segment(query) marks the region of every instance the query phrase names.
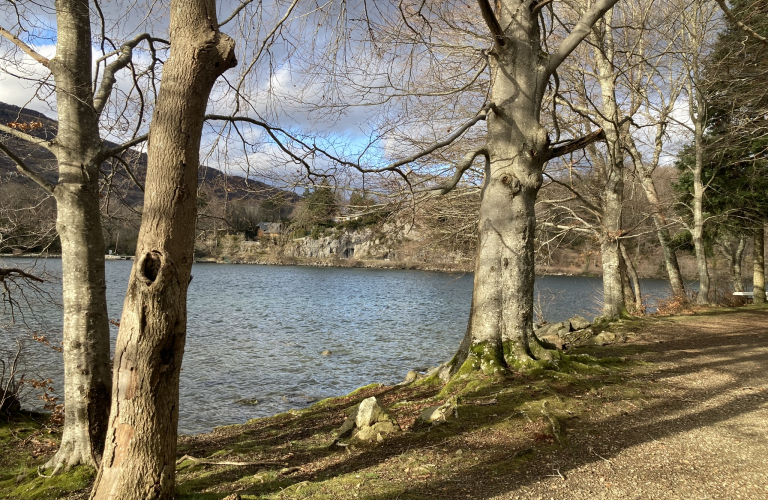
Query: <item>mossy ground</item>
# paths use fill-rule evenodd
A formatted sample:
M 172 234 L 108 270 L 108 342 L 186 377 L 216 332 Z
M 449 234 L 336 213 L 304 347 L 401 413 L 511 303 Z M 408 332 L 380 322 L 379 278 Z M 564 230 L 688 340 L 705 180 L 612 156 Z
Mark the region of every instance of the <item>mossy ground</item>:
M 574 436 L 600 436 L 609 425 L 623 429 L 626 419 L 651 414 L 671 397 L 668 387 L 655 383 L 663 372 L 655 363 L 682 325 L 693 330 L 692 316 L 624 321 L 605 327 L 626 336 L 629 342 L 600 347 L 581 347 L 533 369 L 486 375 L 479 371 L 445 388 L 441 385 L 417 383 L 406 386 L 368 385 L 344 397 L 326 399 L 308 408 L 217 429 L 209 434 L 180 437 L 178 456 L 188 455 L 209 461 L 240 462 L 246 465 L 199 464 L 188 459 L 177 466 L 178 499 L 218 500 L 237 492 L 244 499 L 368 499 L 485 498 L 511 491 L 509 485 L 532 485 L 532 470 L 544 467 L 559 456 L 578 456 L 577 460 L 599 460 L 591 449 L 581 451 Z M 89 471 L 75 470 L 60 479 L 40 479 L 35 469 L 55 448 L 36 457 L 29 446 L 16 453 L 18 443 L 44 442 L 50 436 L 37 419 L 0 424 L 0 469 L 0 498 L 82 498 L 91 478 Z M 336 431 L 348 415 L 345 410 L 374 395 L 398 421 L 405 431 L 380 443 L 364 444 L 344 441 L 334 444 Z M 424 408 L 440 403 L 457 394 L 459 419 L 427 428 L 413 425 Z M 767 318 L 768 308 L 751 311 Z M 718 343 L 720 338 L 712 333 L 706 342 Z
M 0 498 L 18 500 L 37 499 L 41 500 L 67 498 L 73 499 L 86 497 L 95 474 L 90 467 L 77 467 L 51 478 L 42 477 L 38 472 L 37 467 L 45 463 L 58 448 L 60 428 L 46 426 L 47 415 L 24 412 L 9 416 L 0 416 Z

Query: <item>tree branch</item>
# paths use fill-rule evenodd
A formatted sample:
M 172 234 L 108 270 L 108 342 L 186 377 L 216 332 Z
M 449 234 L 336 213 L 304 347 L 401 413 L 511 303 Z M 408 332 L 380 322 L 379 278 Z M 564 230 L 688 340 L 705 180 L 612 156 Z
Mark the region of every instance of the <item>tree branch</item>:
M 495 14 L 488 0 L 478 0 L 478 4 L 480 8 L 483 17 L 487 25 L 494 37 L 497 43 L 501 46 L 505 46 L 505 40 L 503 31 Z
M 249 4 L 254 0 L 246 0 L 235 8 L 235 9 L 226 19 L 219 23 L 219 28 L 225 25 L 231 21 Z
M 48 67 L 50 63 L 49 59 L 45 58 L 17 37 L 0 26 L 0 35 L 1 35 L 10 41 L 25 53 L 44 66 Z
M 105 150 L 102 155 L 101 162 L 111 157 L 116 157 L 122 153 L 126 150 L 131 148 L 147 140 L 149 134 L 144 134 L 128 141 L 114 148 L 108 149 Z
M 26 272 L 21 269 L 17 268 L 0 268 L 0 281 L 4 281 L 7 277 L 11 276 L 16 275 L 27 280 L 33 281 L 41 283 L 45 282 L 45 280 L 36 276 Z
M 4 144 L 0 141 L 0 150 L 8 156 L 16 165 L 17 170 L 35 182 L 50 194 L 54 194 L 54 185 L 45 180 L 42 176 L 35 172 L 26 165 L 26 163 Z
M 546 75 L 548 77 L 562 64 L 565 59 L 578 45 L 589 34 L 592 27 L 599 19 L 619 1 L 617 0 L 598 0 L 588 11 L 584 13 L 576 24 L 571 32 L 561 43 L 555 52 L 550 55 Z
M 145 193 L 145 189 L 133 172 L 128 164 L 123 158 L 119 156 L 115 156 L 114 158 L 121 163 L 126 171 L 128 176 L 141 191 Z
M 560 146 L 550 148 L 547 156 L 547 160 L 560 157 L 573 152 L 584 148 L 595 141 L 604 139 L 605 135 L 604 130 L 601 128 L 584 136 L 570 141 Z
M 119 57 L 105 67 L 101 84 L 98 91 L 94 97 L 94 108 L 97 114 L 100 115 L 108 100 L 116 80 L 116 73 L 127 66 L 131 62 L 133 49 L 143 40 L 149 40 L 151 44 L 152 38 L 148 33 L 144 33 L 135 37 L 134 39 L 124 43 L 119 50 Z
M 488 157 L 488 153 L 487 146 L 484 145 L 468 153 L 457 166 L 453 176 L 451 180 L 437 186 L 418 191 L 439 191 L 440 196 L 446 194 L 455 188 L 465 172 L 471 167 L 477 157 L 481 155 Z
M 724 0 L 715 0 L 718 4 L 728 19 L 739 29 L 749 35 L 753 37 L 764 44 L 768 45 L 768 39 L 762 36 L 757 33 L 752 29 L 739 20 L 727 6 Z
M 34 145 L 42 147 L 55 154 L 54 148 L 51 141 L 39 138 L 3 124 L 0 124 L 0 132 L 5 133 L 19 139 Z

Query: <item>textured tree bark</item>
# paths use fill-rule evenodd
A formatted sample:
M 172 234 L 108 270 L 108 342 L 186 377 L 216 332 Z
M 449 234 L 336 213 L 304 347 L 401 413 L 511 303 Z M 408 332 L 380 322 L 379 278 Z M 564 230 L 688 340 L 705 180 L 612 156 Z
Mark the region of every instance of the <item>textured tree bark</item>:
M 177 436 L 179 376 L 186 336 L 186 299 L 193 258 L 199 149 L 206 106 L 214 82 L 223 72 L 236 64 L 233 40 L 218 31 L 215 0 L 173 0 L 171 4 L 171 54 L 164 67 L 161 87 L 151 125 L 144 210 L 134 264 L 125 301 L 115 354 L 112 401 L 104 458 L 91 494 L 91 499 L 172 499 L 175 494 L 175 459 Z
M 59 167 L 59 181 L 54 190 L 57 207 L 57 229 L 62 245 L 62 276 L 64 315 L 63 336 L 65 424 L 59 451 L 45 466 L 57 468 L 85 464 L 98 467 L 102 454 L 110 401 L 111 374 L 110 370 L 109 325 L 107 310 L 104 259 L 105 253 L 99 203 L 99 166 L 101 162 L 102 142 L 99 134 L 98 117 L 92 105 L 91 74 L 91 38 L 88 1 L 83 0 L 57 0 L 57 52 L 48 65 L 55 78 L 58 114 L 58 132 L 54 144 Z
M 599 237 L 601 246 L 603 273 L 603 317 L 613 319 L 627 314 L 622 281 L 620 239 L 622 232 L 622 219 L 624 178 L 624 150 L 622 146 L 622 132 L 620 128 L 619 111 L 616 99 L 616 88 L 613 63 L 614 57 L 614 44 L 612 27 L 612 12 L 608 12 L 605 17 L 605 22 L 599 35 L 595 34 L 597 30 L 593 30 L 592 38 L 602 50 L 595 51 L 598 80 L 601 88 L 602 106 L 600 114 L 603 119 L 602 127 L 604 131 L 607 150 L 607 163 L 602 166 L 604 184 L 601 198 L 602 218 Z
M 764 252 L 764 238 L 765 234 L 762 222 L 755 228 L 754 233 L 753 264 L 753 280 L 754 304 L 763 304 L 766 302 L 765 289 L 765 275 Z
M 697 303 L 701 305 L 709 304 L 710 277 L 709 277 L 706 251 L 703 238 L 704 223 L 703 208 L 703 204 L 704 186 L 702 181 L 703 161 L 703 126 L 697 121 L 695 125 L 696 129 L 695 137 L 695 165 L 693 175 L 694 179 L 693 186 L 694 190 L 692 203 L 693 219 L 693 225 L 691 232 L 695 250 L 699 283 L 699 290 L 697 299 Z
M 663 211 L 651 173 L 646 170 L 642 164 L 642 161 L 637 161 L 636 165 L 646 197 L 653 211 L 652 218 L 653 222 L 662 251 L 664 260 L 665 267 L 674 297 L 685 297 L 684 281 L 681 274 L 677 257 L 675 252 L 670 245 L 671 238 L 667 229 Z
M 628 274 L 631 281 L 633 290 L 634 306 L 636 312 L 644 312 L 644 308 L 642 300 L 642 295 L 639 278 L 636 268 L 629 255 L 624 244 L 620 242 L 620 248 L 623 260 Z
M 536 358 L 549 358 L 553 355 L 541 344 L 533 333 L 533 321 L 535 200 L 542 181 L 542 171 L 551 151 L 549 137 L 540 122 L 542 99 L 551 73 L 587 34 L 591 25 L 616 2 L 612 0 L 601 1 L 563 43 L 558 51 L 550 55 L 542 50 L 537 10 L 530 3 L 517 0 L 500 0 L 495 3 L 498 22 L 490 22 L 497 41 L 490 55 L 491 81 L 491 100 L 496 104 L 488 120 L 486 171 L 480 210 L 479 239 L 471 310 L 467 332 L 458 352 L 449 365 L 451 373 L 475 370 L 492 373 L 516 366 Z M 485 5 L 485 14 L 491 10 Z
M 479 239 L 476 261 L 472 305 L 466 337 L 453 363 L 453 372 L 464 366 L 489 373 L 504 369 L 505 362 L 514 365 L 535 355 L 533 351 L 541 351 L 533 340 L 533 321 L 535 200 L 542 181 L 542 170 L 549 141 L 546 132 L 539 122 L 543 85 L 547 81 L 546 63 L 539 46 L 540 33 L 536 16 L 513 0 L 501 1 L 499 25 L 506 26 L 504 46 L 497 43 L 491 58 L 492 99 L 498 107 L 488 119 L 488 158 L 480 209 Z
M 730 268 L 734 290 L 736 292 L 743 292 L 745 289 L 742 273 L 742 267 L 744 252 L 746 245 L 746 236 L 740 235 L 735 238 L 735 241 L 729 241 L 727 245 L 729 259 L 730 261 Z

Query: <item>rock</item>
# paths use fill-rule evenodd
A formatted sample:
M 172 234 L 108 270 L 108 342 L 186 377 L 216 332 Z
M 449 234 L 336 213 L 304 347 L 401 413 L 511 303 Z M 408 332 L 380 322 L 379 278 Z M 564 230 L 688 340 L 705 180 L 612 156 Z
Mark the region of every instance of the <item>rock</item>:
M 340 428 L 337 431 L 337 438 L 343 438 L 347 437 L 351 435 L 355 427 L 355 417 L 350 417 L 352 418 L 347 418 Z
M 457 401 L 455 397 L 452 397 L 443 404 L 429 407 L 422 411 L 417 420 L 419 423 L 428 424 L 433 424 L 445 422 L 452 418 L 458 418 Z
M 257 399 L 253 398 L 254 399 L 241 399 L 234 402 L 238 404 L 249 405 L 256 405 L 259 403 Z
M 387 420 L 388 421 L 379 422 L 371 426 L 364 427 L 359 429 L 358 430 L 354 437 L 359 440 L 364 441 L 370 441 L 372 440 L 383 441 L 385 435 L 397 433 L 401 431 L 400 426 L 395 422 Z
M 616 341 L 616 334 L 611 332 L 605 331 L 590 339 L 590 343 L 597 345 L 605 345 L 610 344 Z
M 321 353 L 322 356 L 330 356 L 332 353 L 332 351 L 325 349 L 327 350 L 323 350 Z
M 558 335 L 549 335 L 543 336 L 537 335 L 539 339 L 555 346 L 558 350 L 562 350 L 566 348 L 566 345 L 563 339 Z
M 223 498 L 222 500 L 241 500 L 241 495 L 237 493 L 233 493 L 235 494 L 232 494 Z
M 572 330 L 576 331 L 577 330 L 581 330 L 590 327 L 591 323 L 585 318 L 579 315 L 575 315 L 575 316 L 569 319 L 570 326 Z
M 356 417 L 356 424 L 357 428 L 361 428 L 371 426 L 380 421 L 380 417 L 384 414 L 384 410 L 379 405 L 375 396 L 373 396 L 362 401 L 359 406 Z
M 421 376 L 417 371 L 413 370 L 410 370 L 406 375 L 403 381 L 399 384 L 397 385 L 406 385 L 412 383 L 421 378 Z

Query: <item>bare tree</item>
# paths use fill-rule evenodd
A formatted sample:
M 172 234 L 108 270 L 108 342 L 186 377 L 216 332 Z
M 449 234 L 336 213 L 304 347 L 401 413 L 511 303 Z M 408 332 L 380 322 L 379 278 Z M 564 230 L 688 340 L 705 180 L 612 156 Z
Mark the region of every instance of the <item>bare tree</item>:
M 8 28 L 0 27 L 0 34 L 18 50 L 46 70 L 52 78 L 58 116 L 58 128 L 55 138 L 49 140 L 35 136 L 33 124 L 18 123 L 0 124 L 0 131 L 13 138 L 46 149 L 56 157 L 59 171 L 58 182 L 54 184 L 32 168 L 4 142 L 0 142 L 0 150 L 14 162 L 18 171 L 27 176 L 55 198 L 57 207 L 57 229 L 62 245 L 63 298 L 64 306 L 63 351 L 65 370 L 65 424 L 59 452 L 45 465 L 55 470 L 79 464 L 98 466 L 103 449 L 110 397 L 109 325 L 106 306 L 104 267 L 104 247 L 99 202 L 99 172 L 103 162 L 145 139 L 136 128 L 126 144 L 109 148 L 101 136 L 100 123 L 108 114 L 109 100 L 115 88 L 117 72 L 131 65 L 133 49 L 141 42 L 154 43 L 149 35 L 141 34 L 110 51 L 106 37 L 102 36 L 103 57 L 96 62 L 101 74 L 93 75 L 90 2 L 83 0 L 56 0 L 54 12 L 56 23 L 56 55 L 51 58 L 45 57 L 31 45 L 34 41 L 25 36 L 27 20 L 46 18 L 47 10 L 28 5 L 22 13 L 17 5 L 5 8 L 16 14 L 14 26 Z M 41 90 L 49 85 L 47 75 L 40 82 Z M 132 65 L 134 81 L 139 78 Z
M 186 299 L 192 264 L 195 236 L 196 198 L 201 134 L 209 96 L 217 77 L 236 64 L 233 40 L 219 31 L 215 1 L 174 0 L 171 4 L 170 25 L 171 54 L 164 66 L 162 82 L 150 128 L 145 206 L 134 265 L 129 282 L 115 353 L 114 381 L 105 455 L 90 498 L 166 499 L 175 498 L 175 459 L 179 401 L 179 377 L 186 335 Z

